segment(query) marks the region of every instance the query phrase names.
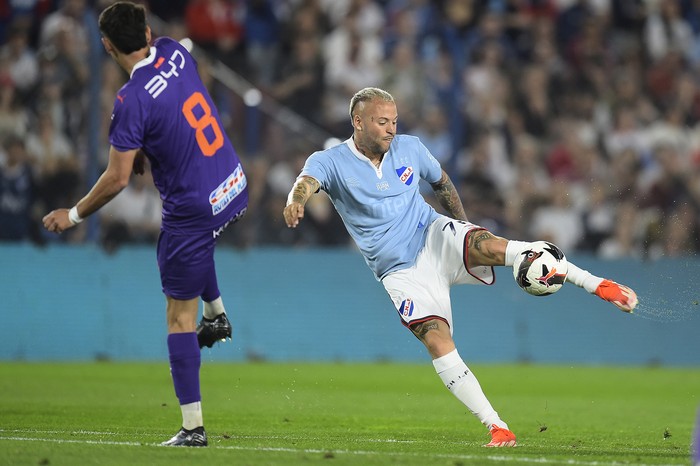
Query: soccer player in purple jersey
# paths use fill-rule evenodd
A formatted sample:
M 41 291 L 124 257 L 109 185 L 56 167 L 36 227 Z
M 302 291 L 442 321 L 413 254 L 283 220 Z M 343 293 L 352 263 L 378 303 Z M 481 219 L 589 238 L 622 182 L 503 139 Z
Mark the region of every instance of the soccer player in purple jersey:
M 116 95 L 109 134 L 111 144 L 107 168 L 86 196 L 70 209 L 56 209 L 42 219 L 46 230 L 59 233 L 76 225 L 114 198 L 128 184 L 131 172 L 142 175 L 147 157 L 163 204 L 161 233 L 158 241 L 157 256 L 163 291 L 167 299 L 168 350 L 174 387 L 181 406 L 183 420 L 182 429 L 163 446 L 207 446 L 207 439 L 203 424 L 199 377 L 200 349 L 232 335 L 218 287 L 214 259 L 215 241 L 226 226 L 240 219 L 247 209 L 248 198 L 246 177 L 239 159 L 223 129 L 217 110 L 198 74 L 197 65 L 186 47 L 167 37 L 158 38 L 150 47 L 151 33 L 143 6 L 128 2 L 117 2 L 104 10 L 98 19 L 104 48 L 131 77 Z M 199 298 L 204 302 L 203 318 L 197 326 Z

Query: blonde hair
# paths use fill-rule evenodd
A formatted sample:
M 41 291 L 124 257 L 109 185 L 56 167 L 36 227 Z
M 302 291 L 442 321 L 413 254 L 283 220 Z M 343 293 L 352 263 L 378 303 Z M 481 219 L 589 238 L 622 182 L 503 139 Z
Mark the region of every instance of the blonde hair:
M 394 99 L 392 95 L 386 91 L 375 87 L 368 87 L 362 89 L 355 93 L 350 102 L 349 111 L 351 118 L 353 117 L 353 113 L 358 103 L 370 101 L 375 99 L 379 99 L 386 102 L 394 102 Z

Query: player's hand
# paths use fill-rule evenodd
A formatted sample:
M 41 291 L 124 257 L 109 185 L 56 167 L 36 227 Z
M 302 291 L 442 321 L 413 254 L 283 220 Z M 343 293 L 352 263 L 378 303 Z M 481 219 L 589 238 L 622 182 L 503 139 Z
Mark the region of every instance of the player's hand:
M 64 208 L 62 209 L 56 209 L 43 217 L 43 226 L 50 232 L 58 233 L 59 234 L 75 225 L 69 220 L 69 210 Z
M 304 218 L 304 205 L 297 202 L 292 202 L 284 208 L 283 214 L 286 222 L 287 226 L 291 228 L 295 228 L 299 224 L 300 220 Z
M 137 175 L 143 175 L 145 172 L 145 164 L 146 158 L 145 154 L 142 150 L 138 150 L 134 159 L 133 166 L 133 173 Z

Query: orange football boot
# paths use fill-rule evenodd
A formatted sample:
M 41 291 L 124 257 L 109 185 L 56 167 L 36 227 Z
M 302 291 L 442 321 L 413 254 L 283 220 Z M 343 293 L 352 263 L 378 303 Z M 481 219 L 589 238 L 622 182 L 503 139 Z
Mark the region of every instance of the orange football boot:
M 506 428 L 502 428 L 494 424 L 493 424 L 490 430 L 490 433 L 492 437 L 491 441 L 483 447 L 516 447 L 516 438 L 515 434 Z
M 638 299 L 636 293 L 631 288 L 614 282 L 610 280 L 604 279 L 599 285 L 595 291 L 595 294 L 602 299 L 612 303 L 621 310 L 628 313 L 632 313 L 638 303 Z

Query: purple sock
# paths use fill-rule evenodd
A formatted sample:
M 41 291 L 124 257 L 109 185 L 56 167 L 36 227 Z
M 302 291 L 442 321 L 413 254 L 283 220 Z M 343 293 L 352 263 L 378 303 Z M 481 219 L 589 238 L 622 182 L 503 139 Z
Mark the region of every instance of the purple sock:
M 170 361 L 171 373 L 174 385 L 175 391 L 181 405 L 201 401 L 199 377 L 199 371 L 201 363 L 201 357 L 196 332 L 188 333 L 176 333 L 168 335 L 168 346 Z

